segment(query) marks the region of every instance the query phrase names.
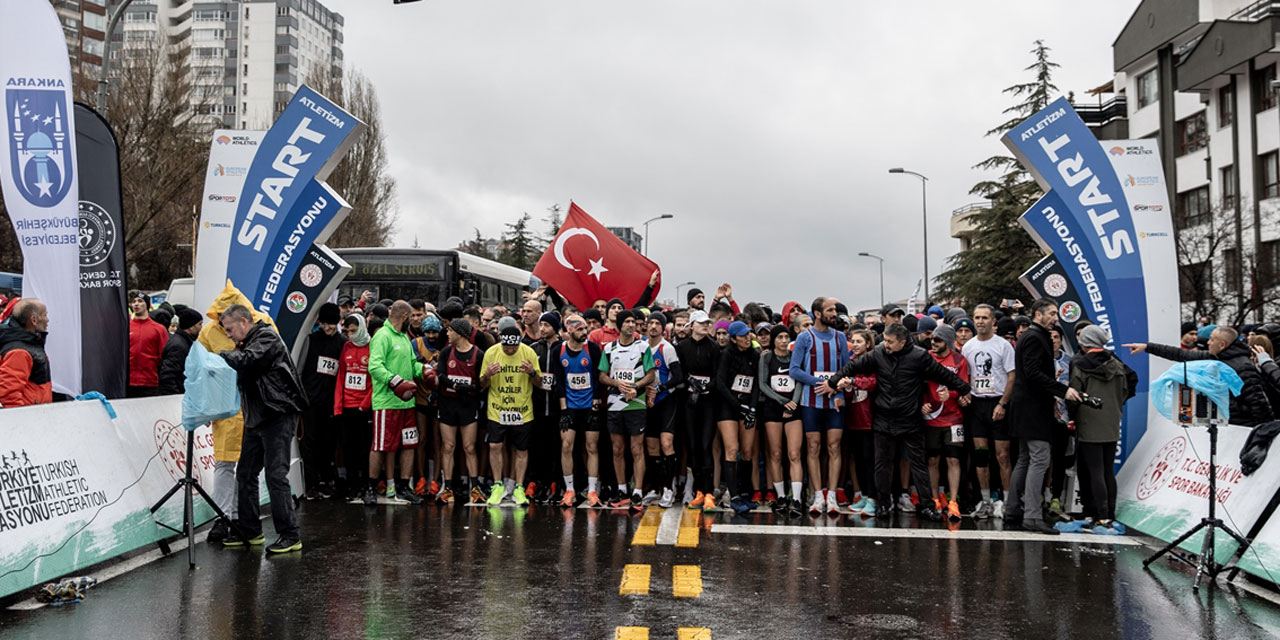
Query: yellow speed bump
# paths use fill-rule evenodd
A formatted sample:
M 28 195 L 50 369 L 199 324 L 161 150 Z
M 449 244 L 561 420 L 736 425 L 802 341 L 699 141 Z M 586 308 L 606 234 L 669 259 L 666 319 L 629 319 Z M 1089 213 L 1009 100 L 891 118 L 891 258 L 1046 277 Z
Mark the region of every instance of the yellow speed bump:
M 615 636 L 615 640 L 649 640 L 649 629 L 646 627 L 616 627 Z
M 646 510 L 635 531 L 632 544 L 634 546 L 654 546 L 656 543 L 656 538 L 663 514 L 663 510 L 651 507 Z
M 647 595 L 650 587 L 651 567 L 646 564 L 626 564 L 623 569 L 623 573 L 618 595 Z
M 706 628 L 686 627 L 680 627 L 678 630 L 678 640 L 711 640 L 711 634 L 710 629 Z
M 700 567 L 695 565 L 675 565 L 673 569 L 673 596 L 678 597 L 699 597 L 702 591 L 702 584 Z

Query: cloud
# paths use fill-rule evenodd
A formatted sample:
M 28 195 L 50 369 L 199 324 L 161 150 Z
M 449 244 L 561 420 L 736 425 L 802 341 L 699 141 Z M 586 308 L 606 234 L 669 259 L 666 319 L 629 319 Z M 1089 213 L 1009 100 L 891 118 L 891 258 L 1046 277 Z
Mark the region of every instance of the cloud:
M 494 237 L 523 211 L 540 218 L 553 202 L 565 207 L 571 198 L 606 225 L 634 225 L 667 212 L 677 217 L 651 224 L 651 256 L 662 266 L 670 297 L 676 283 L 693 280 L 705 289 L 730 280 L 739 299 L 772 303 L 836 294 L 857 309 L 879 305 L 877 263 L 855 255 L 861 250 L 884 256 L 886 296 L 907 297 L 922 273 L 921 192 L 914 177 L 887 174 L 888 167 L 903 166 L 928 176 L 929 270 L 936 277 L 959 243 L 949 236 L 950 210 L 975 200 L 967 190 L 982 177 L 971 165 L 1004 149 L 983 133 L 1003 119 L 1002 110 L 1013 102 L 1001 89 L 1026 80 L 1032 42 L 1043 37 L 1062 66 L 1055 78 L 1061 90 L 1080 93 L 1111 78 L 1111 44 L 1136 4 L 1089 0 L 1049 14 L 1039 2 L 959 3 L 697 2 L 604 3 L 591 1 L 454 3 L 424 2 L 400 6 L 365 0 L 326 0 L 326 5 L 345 15 L 344 60 L 370 77 L 381 99 L 401 211 L 396 244 L 448 248 L 480 231 Z

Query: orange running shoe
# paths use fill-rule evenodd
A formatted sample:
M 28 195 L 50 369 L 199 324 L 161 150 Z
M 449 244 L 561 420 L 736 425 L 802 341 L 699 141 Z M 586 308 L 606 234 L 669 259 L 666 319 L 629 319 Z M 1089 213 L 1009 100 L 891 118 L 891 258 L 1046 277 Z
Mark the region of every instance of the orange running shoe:
M 377 495 L 385 495 L 386 491 L 386 480 L 380 480 L 377 485 Z
M 945 497 L 941 495 L 933 499 L 934 505 L 935 510 L 940 513 L 945 512 L 947 508 L 946 505 L 947 501 Z
M 566 490 L 566 491 L 562 500 L 559 506 L 571 508 L 575 506 L 575 492 L 572 490 Z
M 692 500 L 687 504 L 687 508 L 694 510 L 698 510 L 702 508 L 702 504 L 704 500 L 704 494 L 698 490 L 695 494 Z
M 432 480 L 429 486 L 428 493 L 433 496 L 438 495 L 441 489 L 439 481 Z
M 597 492 L 595 491 L 588 492 L 586 502 L 589 508 L 599 508 L 603 506 Z
M 949 521 L 954 522 L 960 522 L 962 518 L 958 503 L 954 500 L 950 500 L 947 505 L 947 512 Z
M 714 496 L 711 494 L 704 494 L 704 497 L 702 507 L 702 511 L 714 511 L 717 507 Z
M 425 493 L 427 488 L 427 484 L 424 478 L 419 478 L 415 486 L 413 491 L 416 495 L 421 496 Z
M 537 483 L 532 481 L 528 483 L 528 484 L 525 490 L 526 496 L 532 496 L 536 494 Z

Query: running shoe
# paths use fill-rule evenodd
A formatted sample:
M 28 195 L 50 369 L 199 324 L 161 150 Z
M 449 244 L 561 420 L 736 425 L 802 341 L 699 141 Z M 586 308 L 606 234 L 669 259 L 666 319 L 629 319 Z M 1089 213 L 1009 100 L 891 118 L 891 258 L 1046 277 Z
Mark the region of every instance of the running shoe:
M 590 491 L 587 495 L 586 503 L 589 508 L 600 508 L 602 504 L 597 491 Z
M 983 499 L 972 514 L 972 518 L 979 520 L 992 518 L 994 514 L 993 502 Z
M 427 491 L 428 486 L 424 478 L 419 478 L 416 483 L 412 492 L 420 496 L 424 495 Z
M 765 494 L 763 503 L 769 506 L 773 506 L 778 502 L 778 498 L 774 491 L 770 490 Z
M 228 521 L 223 518 L 217 518 L 213 526 L 209 531 L 207 535 L 206 541 L 210 543 L 220 543 L 227 539 L 231 530 Z
M 836 499 L 828 499 L 826 511 L 827 511 L 828 515 L 835 516 L 840 515 L 841 511 L 839 503 L 839 494 L 837 493 Z
M 499 482 L 494 482 L 491 489 L 490 494 L 486 502 L 490 506 L 498 506 L 503 500 L 505 492 L 505 488 L 503 484 Z
M 236 533 L 234 528 L 222 543 L 222 547 L 233 548 L 237 548 L 251 545 L 258 546 L 265 543 L 265 537 L 260 533 L 255 535 L 247 539 Z
M 902 494 L 899 499 L 897 504 L 898 510 L 904 513 L 913 513 L 916 511 L 916 507 L 910 496 L 906 494 Z
M 705 512 L 716 510 L 717 506 L 714 496 L 711 494 L 703 494 L 703 500 L 700 508 Z
M 562 499 L 559 504 L 563 507 L 571 508 L 575 506 L 576 493 L 572 490 L 566 490 Z
M 1049 505 L 1049 511 L 1054 514 L 1063 514 L 1061 503 L 1058 498 L 1053 498 Z
M 941 514 L 935 509 L 929 506 L 925 506 L 918 510 L 920 517 L 935 522 L 939 522 L 943 519 Z
M 454 496 L 452 491 L 448 487 L 444 487 L 436 493 L 436 501 L 440 504 L 452 504 L 454 500 Z
M 730 505 L 735 514 L 739 516 L 743 516 L 750 512 L 752 508 L 752 502 L 739 497 L 732 499 Z
M 817 516 L 821 514 L 825 509 L 825 502 L 822 493 L 818 491 L 814 491 L 813 501 L 809 508 L 810 515 Z
M 658 503 L 661 498 L 660 494 L 653 490 L 648 491 L 640 501 L 645 506 L 652 505 Z
M 887 525 L 892 516 L 892 507 L 887 504 L 881 504 L 875 509 L 874 517 L 881 519 L 882 523 Z
M 867 503 L 871 500 L 864 495 L 857 500 L 850 504 L 849 509 L 855 514 L 861 514 L 866 511 Z M 874 511 L 874 506 L 872 506 L 872 511 Z M 873 500 L 871 505 L 874 505 Z
M 697 492 L 694 491 L 692 482 L 685 482 L 685 485 L 683 493 L 683 503 L 687 505 L 692 504 L 697 502 Z
M 958 503 L 954 500 L 949 500 L 947 503 L 946 513 L 948 514 L 948 519 L 952 522 L 959 522 L 961 519 L 961 512 Z
M 513 495 L 513 500 L 517 506 L 528 506 L 530 502 L 526 494 L 526 491 L 521 487 L 517 485 L 514 490 Z
M 420 495 L 410 490 L 405 486 L 403 491 L 400 491 L 396 499 L 396 502 L 408 504 L 421 504 L 424 502 L 424 498 Z
M 302 542 L 299 540 L 280 537 L 265 549 L 269 554 L 280 554 L 302 550 Z
M 658 504 L 658 506 L 664 509 L 670 508 L 674 505 L 675 499 L 675 493 L 670 487 L 664 488 L 662 496 Z
M 644 504 L 643 497 L 638 493 L 634 493 L 630 500 L 630 510 L 637 512 L 643 511 L 646 505 Z
M 992 503 L 992 518 L 1002 519 L 1005 515 L 1005 504 L 1003 500 L 997 500 Z
M 374 487 L 370 485 L 366 485 L 361 497 L 363 504 L 368 505 L 375 505 L 377 502 L 377 494 Z
M 849 504 L 851 502 L 847 498 L 843 488 L 838 488 L 836 491 L 836 498 L 837 506 L 844 506 Z
M 759 504 L 763 499 L 762 493 L 758 490 L 753 492 L 751 499 L 752 502 Z
M 441 484 L 437 481 L 434 480 L 430 482 L 428 489 L 428 494 L 433 496 L 437 496 L 441 489 Z
M 861 514 L 865 517 L 872 518 L 876 517 L 877 511 L 876 500 L 864 497 L 864 504 L 861 510 Z
M 608 506 L 613 509 L 626 509 L 631 506 L 631 502 L 624 493 L 608 503 Z
M 478 486 L 472 486 L 472 487 L 469 493 L 469 502 L 475 504 L 485 503 L 486 499 L 484 494 Z
M 704 501 L 704 494 L 700 491 L 695 493 L 691 499 L 687 497 L 685 502 L 689 509 L 696 510 L 702 508 L 702 504 Z
M 384 480 L 380 480 L 377 485 L 377 493 L 381 495 L 386 493 L 387 488 L 387 484 Z
M 920 503 L 919 497 L 917 493 L 912 492 L 909 498 L 912 504 L 918 507 Z
M 537 490 L 539 487 L 538 482 L 530 481 L 525 489 L 525 494 L 528 496 L 533 496 L 537 495 Z
M 384 483 L 386 482 L 380 484 L 380 486 L 385 486 L 384 496 L 389 500 L 395 500 L 397 495 L 396 488 L 394 483 Z

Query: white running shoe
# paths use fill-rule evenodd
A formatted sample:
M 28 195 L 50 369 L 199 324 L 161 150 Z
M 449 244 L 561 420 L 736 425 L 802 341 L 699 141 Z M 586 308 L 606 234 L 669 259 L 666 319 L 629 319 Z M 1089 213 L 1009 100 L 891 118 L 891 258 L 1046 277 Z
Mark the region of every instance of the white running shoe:
M 917 510 L 915 506 L 911 501 L 910 496 L 906 494 L 902 494 L 898 501 L 898 509 L 904 513 L 913 513 Z
M 811 515 L 820 515 L 825 509 L 825 503 L 822 492 L 815 491 L 812 503 L 809 510 Z
M 655 490 L 651 490 L 642 498 L 642 504 L 647 506 L 655 504 L 660 500 L 660 496 Z
M 1004 508 L 1005 504 L 1003 500 L 996 500 L 992 505 L 992 517 L 996 519 L 1003 519 L 1005 514 Z
M 671 508 L 674 504 L 674 491 L 669 488 L 665 488 L 658 504 L 662 509 Z

